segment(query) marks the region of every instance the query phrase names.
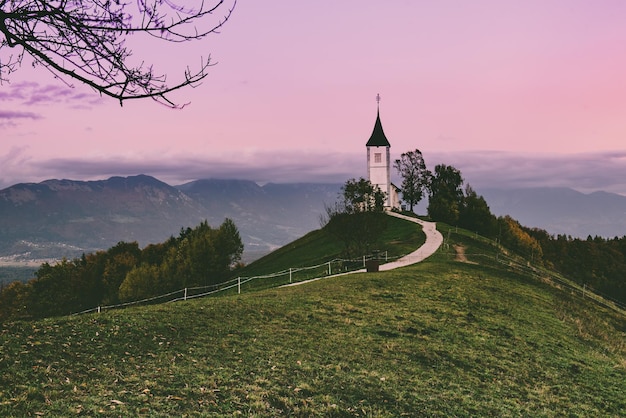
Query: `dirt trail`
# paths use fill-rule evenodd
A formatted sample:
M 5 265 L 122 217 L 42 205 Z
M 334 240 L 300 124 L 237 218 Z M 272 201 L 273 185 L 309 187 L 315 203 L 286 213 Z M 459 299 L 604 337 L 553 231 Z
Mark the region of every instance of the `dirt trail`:
M 468 262 L 468 260 L 465 254 L 465 247 L 461 245 L 453 245 L 453 247 L 456 253 L 455 260 L 457 261 L 464 262 Z
M 458 245 L 454 244 L 453 247 L 456 253 L 455 258 L 455 260 L 461 262 L 471 264 L 478 264 L 478 263 L 471 261 L 468 260 L 465 253 L 466 247 L 462 245 Z

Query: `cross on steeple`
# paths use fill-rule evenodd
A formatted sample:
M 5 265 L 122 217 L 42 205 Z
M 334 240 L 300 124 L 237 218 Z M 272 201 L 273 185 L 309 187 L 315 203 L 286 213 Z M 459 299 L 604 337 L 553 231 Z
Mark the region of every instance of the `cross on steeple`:
M 377 104 L 378 107 L 380 103 L 381 98 L 380 95 L 381 94 L 377 94 L 376 98 Z

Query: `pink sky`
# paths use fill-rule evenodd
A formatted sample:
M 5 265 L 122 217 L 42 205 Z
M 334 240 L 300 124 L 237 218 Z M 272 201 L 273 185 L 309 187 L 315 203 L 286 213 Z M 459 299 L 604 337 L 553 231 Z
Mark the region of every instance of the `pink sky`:
M 201 87 L 179 91 L 174 97 L 191 104 L 182 110 L 170 110 L 148 100 L 119 104 L 79 85 L 71 90 L 44 70 L 25 66 L 0 87 L 0 187 L 52 178 L 101 179 L 114 175 L 150 174 L 171 184 L 209 177 L 242 178 L 265 182 L 321 181 L 344 182 L 347 178 L 365 176 L 365 145 L 376 119 L 376 93 L 381 93 L 381 121 L 391 144 L 392 159 L 407 151 L 420 148 L 430 169 L 439 162 L 455 165 L 474 188 L 551 185 L 572 187 L 582 191 L 603 190 L 626 193 L 626 1 L 421 1 L 325 0 L 313 2 L 240 0 L 221 33 L 187 46 L 137 43 L 134 55 L 153 63 L 173 80 L 179 79 L 185 68 L 210 53 L 216 64 Z

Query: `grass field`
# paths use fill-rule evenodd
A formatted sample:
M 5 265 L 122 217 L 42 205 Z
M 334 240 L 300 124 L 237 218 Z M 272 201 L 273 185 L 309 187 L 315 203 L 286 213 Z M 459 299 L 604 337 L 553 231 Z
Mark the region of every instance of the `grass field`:
M 443 251 L 420 264 L 388 272 L 355 274 L 322 280 L 296 287 L 267 289 L 247 293 L 27 323 L 4 324 L 0 332 L 0 416 L 335 416 L 339 417 L 458 416 L 623 416 L 626 406 L 626 318 L 545 283 L 472 255 L 492 251 L 492 246 L 470 235 L 445 232 L 448 246 L 462 242 L 468 255 L 468 263 L 456 262 L 450 251 Z

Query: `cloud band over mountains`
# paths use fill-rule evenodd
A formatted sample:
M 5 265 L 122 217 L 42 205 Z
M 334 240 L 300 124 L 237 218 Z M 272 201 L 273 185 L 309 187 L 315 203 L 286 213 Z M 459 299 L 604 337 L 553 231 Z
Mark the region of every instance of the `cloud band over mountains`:
M 298 182 L 317 183 L 344 183 L 347 179 L 367 176 L 364 154 L 351 153 L 289 152 L 250 152 L 237 155 L 209 157 L 186 155 L 155 157 L 127 156 L 112 158 L 60 158 L 37 160 L 28 156 L 25 148 L 14 148 L 5 155 L 0 155 L 0 189 L 22 182 L 37 182 L 53 178 L 64 178 L 76 180 L 90 180 L 103 179 L 113 176 L 124 176 L 147 174 L 173 185 L 204 178 L 222 178 L 245 179 L 259 182 L 292 183 Z M 460 170 L 466 182 L 479 192 L 481 188 L 568 187 L 584 192 L 602 190 L 626 195 L 626 152 L 609 152 L 593 154 L 553 155 L 526 155 L 490 151 L 424 153 L 424 158 L 429 169 L 440 163 L 451 165 Z M 401 182 L 393 168 L 392 175 L 396 183 Z

